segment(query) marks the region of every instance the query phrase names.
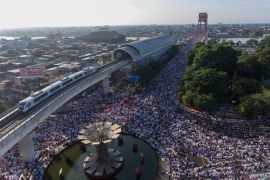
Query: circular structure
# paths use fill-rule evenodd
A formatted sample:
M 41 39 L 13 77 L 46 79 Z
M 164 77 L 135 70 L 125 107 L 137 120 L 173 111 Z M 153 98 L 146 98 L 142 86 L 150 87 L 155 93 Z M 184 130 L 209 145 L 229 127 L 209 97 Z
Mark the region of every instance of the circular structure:
M 140 180 L 148 180 L 155 179 L 155 176 L 158 175 L 158 158 L 156 153 L 152 147 L 148 143 L 141 139 L 133 136 L 122 134 L 123 144 L 119 143 L 118 138 L 113 140 L 107 144 L 109 149 L 114 149 L 122 153 L 124 160 L 124 165 L 120 171 L 113 177 L 109 180 L 124 180 L 128 178 L 130 180 L 136 180 L 136 169 L 138 166 L 141 172 Z M 84 150 L 82 147 L 80 141 L 74 144 L 67 147 L 55 156 L 54 160 L 50 162 L 44 173 L 43 180 L 59 180 L 63 179 L 68 180 L 89 180 L 90 177 L 85 173 L 83 166 L 84 162 L 89 155 L 96 152 L 95 146 L 90 144 L 86 145 Z M 138 149 L 137 153 L 133 151 L 133 145 L 137 143 Z M 71 162 L 70 164 L 65 162 L 65 157 L 67 156 L 70 158 Z M 141 159 L 141 153 L 144 157 L 143 165 Z M 62 178 L 59 172 L 62 168 Z
M 124 160 L 123 155 L 118 151 L 114 149 L 108 149 L 107 144 L 113 140 L 111 139 L 115 139 L 120 136 L 121 131 L 121 127 L 118 125 L 111 122 L 97 122 L 99 123 L 90 124 L 83 128 L 79 133 L 78 139 L 85 144 L 89 144 L 95 146 L 96 152 L 91 154 L 85 158 L 83 165 L 86 175 L 92 179 L 106 179 L 115 175 L 120 171 L 123 166 Z

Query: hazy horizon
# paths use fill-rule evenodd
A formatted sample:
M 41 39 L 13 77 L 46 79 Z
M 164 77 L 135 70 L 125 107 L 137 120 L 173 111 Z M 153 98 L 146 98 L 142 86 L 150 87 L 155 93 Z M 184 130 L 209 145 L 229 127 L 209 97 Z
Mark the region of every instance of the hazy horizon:
M 0 29 L 28 28 L 37 27 L 63 27 L 98 26 L 109 25 L 113 26 L 120 25 L 151 25 L 155 24 L 159 25 L 180 24 L 196 24 L 199 11 L 209 13 L 209 24 L 215 24 L 219 23 L 228 24 L 249 24 L 270 23 L 270 1 L 266 0 L 229 0 L 225 1 L 207 0 L 202 1 L 200 0 L 130 0 L 80 0 L 73 1 L 55 0 L 23 0 L 19 1 L 15 0 L 0 0 L 2 7 L 0 14 Z
M 27 29 L 50 28 L 70 28 L 91 27 L 103 27 L 107 26 L 111 27 L 124 26 L 164 26 L 169 26 L 180 25 L 178 26 L 187 25 L 198 25 L 195 23 L 193 24 L 134 24 L 116 25 L 105 25 L 107 24 L 101 25 L 93 25 L 89 26 L 85 25 L 81 26 L 39 26 L 19 27 L 14 27 L 0 28 L 1 32 L 3 30 L 12 30 Z M 221 23 L 224 25 L 247 25 L 264 24 L 270 24 L 270 23 L 230 23 Z M 216 24 L 207 24 L 210 25 L 218 25 L 218 23 L 214 23 Z

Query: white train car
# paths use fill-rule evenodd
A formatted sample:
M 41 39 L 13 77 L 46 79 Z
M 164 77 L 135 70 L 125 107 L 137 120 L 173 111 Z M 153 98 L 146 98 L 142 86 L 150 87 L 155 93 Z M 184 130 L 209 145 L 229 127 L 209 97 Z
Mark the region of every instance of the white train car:
M 91 67 L 90 67 L 83 70 L 73 74 L 58 81 L 34 93 L 30 96 L 23 100 L 19 102 L 19 110 L 22 112 L 26 112 L 34 107 L 49 97 L 56 93 L 62 89 L 79 80 L 97 71 L 97 68 Z
M 19 110 L 23 112 L 25 112 L 31 109 L 38 104 L 43 101 L 50 96 L 55 93 L 62 89 L 62 85 L 61 81 L 58 81 L 42 89 L 41 90 L 34 93 L 30 96 L 23 100 L 19 102 Z

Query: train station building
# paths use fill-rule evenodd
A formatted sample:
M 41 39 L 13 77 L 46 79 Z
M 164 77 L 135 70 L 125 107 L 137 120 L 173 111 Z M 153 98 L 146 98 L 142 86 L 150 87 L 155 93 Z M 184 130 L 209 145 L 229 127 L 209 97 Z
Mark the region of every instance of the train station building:
M 167 36 L 161 36 L 153 38 L 135 42 L 125 44 L 121 46 L 113 52 L 113 58 L 116 60 L 131 60 L 136 64 L 142 65 L 143 64 L 148 64 L 150 60 L 156 60 L 163 56 L 172 46 L 173 44 L 173 40 L 171 36 L 165 35 Z

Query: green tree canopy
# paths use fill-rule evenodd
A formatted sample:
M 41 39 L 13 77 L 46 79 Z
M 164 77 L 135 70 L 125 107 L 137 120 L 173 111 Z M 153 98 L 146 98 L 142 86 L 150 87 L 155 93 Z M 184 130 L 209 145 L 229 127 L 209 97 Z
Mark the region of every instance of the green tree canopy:
M 205 44 L 200 42 L 201 43 L 197 43 L 193 49 L 189 50 L 187 54 L 186 53 L 185 61 L 188 66 L 191 66 L 189 65 L 193 64 L 194 58 L 195 58 L 195 54 L 201 49 L 199 48 L 204 48 L 206 45 Z
M 185 57 L 185 62 L 187 66 L 193 65 L 192 64 L 195 57 L 195 50 L 193 49 L 189 51 L 188 52 Z
M 212 39 L 208 40 L 207 44 L 210 45 L 218 44 L 219 40 L 220 39 L 214 38 L 210 38 Z
M 0 101 L 0 113 L 5 112 L 3 111 L 7 110 L 8 107 L 7 106 L 1 99 Z
M 216 107 L 216 102 L 212 96 L 207 95 L 203 94 L 199 94 L 198 92 L 187 91 L 183 97 L 182 96 L 182 101 L 186 104 L 188 104 L 194 107 L 196 107 L 202 110 L 213 111 L 215 110 L 217 106 Z
M 235 70 L 238 57 L 241 54 L 230 46 L 223 45 L 217 44 L 219 45 L 207 46 L 201 47 L 195 56 L 194 63 L 195 66 L 198 67 L 214 68 L 220 71 L 222 71 L 226 72 L 231 76 L 232 76 Z
M 212 110 L 216 108 L 218 103 L 220 106 L 220 104 L 234 100 L 238 103 L 240 102 L 239 107 L 241 114 L 255 114 L 255 108 L 260 108 L 262 109 L 259 114 L 266 112 L 267 108 L 265 108 L 268 101 L 266 101 L 259 96 L 266 97 L 262 92 L 265 87 L 261 84 L 270 78 L 270 49 L 268 40 L 265 40 L 259 43 L 260 48 L 256 50 L 255 54 L 250 54 L 236 50 L 226 44 L 220 44 L 210 43 L 206 44 L 200 43 L 195 46 L 186 56 L 186 63 L 187 65 L 183 75 L 178 94 L 181 100 L 185 103 L 203 110 Z M 247 106 L 253 103 L 255 104 L 253 109 Z M 256 44 L 255 40 L 248 43 Z
M 259 49 L 263 49 L 269 47 L 270 47 L 270 37 L 265 37 L 267 38 L 262 39 L 258 45 L 258 47 Z
M 262 77 L 262 67 L 260 63 L 256 60 L 256 57 L 248 55 L 247 53 L 244 53 L 239 59 L 237 62 L 237 71 L 238 75 L 243 77 L 255 79 L 260 81 Z
M 258 44 L 258 40 L 254 39 L 250 39 L 246 41 L 246 45 L 250 47 L 255 46 L 259 45 Z
M 262 79 L 263 80 L 267 78 L 270 78 L 270 47 L 266 47 L 266 48 L 259 50 L 256 52 L 257 59 L 260 64 L 261 64 L 262 76 L 263 76 Z
M 254 115 L 259 116 L 257 115 L 262 115 L 266 114 L 270 112 L 270 92 L 269 90 L 265 90 L 263 93 L 259 93 L 247 96 L 244 97 L 241 101 L 239 108 L 240 113 L 244 115 Z
M 233 78 L 231 86 L 232 90 L 233 99 L 235 100 L 239 100 L 240 97 L 244 97 L 244 96 L 259 92 L 261 92 L 263 88 L 262 83 L 261 85 L 260 81 L 253 79 L 245 78 L 237 76 Z
M 179 52 L 179 49 L 183 46 L 181 45 L 175 45 L 173 46 L 169 49 L 167 53 L 169 57 L 170 58 L 171 58 L 175 57 L 178 52 Z
M 211 95 L 216 99 L 223 101 L 227 99 L 228 95 L 229 85 L 229 78 L 226 72 L 217 71 L 216 69 L 209 69 L 203 68 L 193 72 L 192 78 L 190 81 L 186 81 L 184 85 L 186 89 L 197 92 L 202 94 L 206 94 Z

